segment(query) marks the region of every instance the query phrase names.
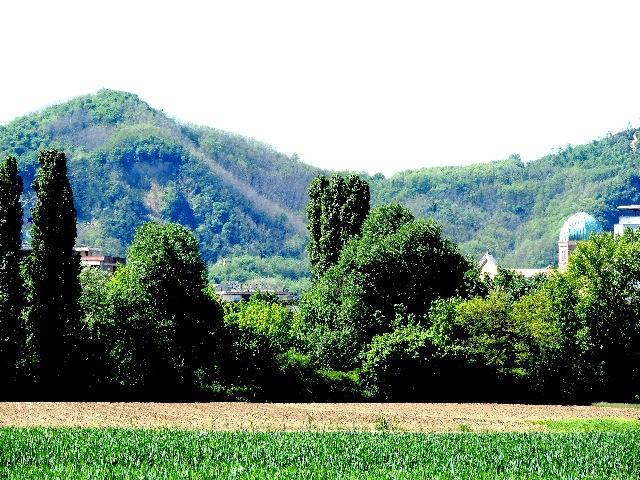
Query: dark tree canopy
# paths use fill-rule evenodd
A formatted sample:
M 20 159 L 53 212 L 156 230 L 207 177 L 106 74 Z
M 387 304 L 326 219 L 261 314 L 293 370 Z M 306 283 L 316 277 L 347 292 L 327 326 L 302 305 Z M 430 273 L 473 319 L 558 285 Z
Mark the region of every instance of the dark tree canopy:
M 434 300 L 458 294 L 465 294 L 466 274 L 472 267 L 458 251 L 455 245 L 441 236 L 440 228 L 433 221 L 415 220 L 408 210 L 396 205 L 375 208 L 364 223 L 362 236 L 353 240 L 342 250 L 338 263 L 327 271 L 301 299 L 301 313 L 307 322 L 323 324 L 331 330 L 343 332 L 342 338 L 348 338 L 351 346 L 345 347 L 342 353 L 353 362 L 353 354 L 375 335 L 389 330 L 400 308 L 402 315 L 425 316 Z M 347 361 L 344 357 L 335 362 Z
M 369 212 L 370 194 L 368 183 L 355 174 L 345 178 L 339 175 L 334 175 L 329 182 L 326 177 L 319 175 L 312 182 L 309 188 L 309 202 L 307 206 L 308 227 L 310 234 L 308 249 L 312 272 L 317 279 L 329 268 L 337 263 L 341 250 L 349 240 L 359 235 L 364 221 Z
M 562 317 L 561 323 L 568 338 L 580 347 L 579 360 L 572 365 L 574 379 L 582 369 L 585 380 L 592 390 L 589 394 L 593 396 L 607 396 L 631 401 L 630 391 L 637 395 L 640 390 L 640 232 L 627 229 L 622 237 L 607 233 L 592 236 L 590 240 L 579 244 L 570 261 L 566 276 L 573 289 L 575 299 L 563 299 L 565 305 L 574 305 L 571 312 L 567 312 Z
M 20 200 L 23 188 L 23 182 L 18 173 L 17 161 L 15 157 L 7 157 L 0 165 L 0 387 L 14 384 L 16 379 L 16 365 L 18 353 L 19 325 L 19 319 L 23 303 L 22 279 L 20 273 L 20 259 L 22 216 L 23 212 Z
M 112 318 L 116 320 L 111 326 L 111 354 L 120 383 L 129 392 L 157 393 L 165 396 L 191 394 L 197 383 L 206 381 L 202 372 L 212 367 L 215 342 L 214 333 L 221 323 L 222 312 L 220 306 L 205 295 L 207 284 L 205 264 L 199 252 L 197 242 L 189 230 L 181 225 L 150 222 L 139 228 L 130 247 L 126 266 L 117 272 L 111 285 Z M 170 386 L 179 387 L 180 391 L 167 391 Z
M 31 213 L 33 220 L 31 231 L 31 253 L 26 264 L 28 295 L 28 326 L 31 336 L 31 350 L 35 364 L 34 372 L 45 387 L 52 387 L 54 383 L 71 381 L 79 359 L 75 358 L 76 348 L 73 344 L 79 333 L 80 259 L 74 248 L 76 237 L 76 214 L 71 187 L 67 175 L 67 164 L 65 154 L 55 150 L 42 151 L 39 157 L 40 167 L 33 185 L 37 198 Z

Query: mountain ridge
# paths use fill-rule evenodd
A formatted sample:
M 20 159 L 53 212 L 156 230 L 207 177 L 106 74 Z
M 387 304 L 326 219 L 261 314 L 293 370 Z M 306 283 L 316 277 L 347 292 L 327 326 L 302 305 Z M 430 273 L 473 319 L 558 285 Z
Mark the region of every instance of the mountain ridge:
M 80 240 L 123 254 L 136 227 L 148 219 L 178 221 L 190 227 L 197 236 L 207 261 L 213 263 L 222 259 L 241 255 L 305 258 L 306 232 L 304 214 L 307 187 L 313 176 L 332 172 L 316 168 L 254 139 L 208 127 L 180 123 L 128 92 L 100 90 L 16 119 L 0 127 L 0 154 L 16 154 L 26 186 L 25 201 L 27 209 L 33 197 L 30 187 L 36 169 L 38 149 L 53 147 L 63 149 L 69 156 L 70 175 L 76 196 Z M 583 145 L 571 146 L 524 164 L 518 157 L 467 166 L 430 167 L 399 172 L 391 176 L 361 174 L 370 182 L 373 204 L 396 202 L 405 204 L 419 217 L 432 217 L 442 225 L 445 235 L 457 242 L 466 254 L 476 258 L 489 249 L 504 266 L 541 267 L 555 262 L 557 233 L 564 219 L 576 210 L 587 210 L 609 229 L 615 219 L 615 207 L 620 203 L 640 202 L 640 178 L 636 172 L 640 157 L 630 147 L 635 130 L 629 129 Z

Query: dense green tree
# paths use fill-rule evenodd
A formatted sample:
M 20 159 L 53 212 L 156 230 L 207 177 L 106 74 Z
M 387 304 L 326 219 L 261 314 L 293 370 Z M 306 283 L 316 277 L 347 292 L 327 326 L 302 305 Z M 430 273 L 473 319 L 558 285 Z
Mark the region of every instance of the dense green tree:
M 513 302 L 510 313 L 514 325 L 518 334 L 516 353 L 516 363 L 514 372 L 519 378 L 520 383 L 527 383 L 530 396 L 539 399 L 546 398 L 552 401 L 567 400 L 560 389 L 559 378 L 559 361 L 561 357 L 564 338 L 562 331 L 553 307 L 553 301 L 549 291 L 550 282 L 546 281 L 535 290 L 521 297 Z
M 499 287 L 493 290 L 487 297 L 475 297 L 468 299 L 455 298 L 434 302 L 429 315 L 429 337 L 442 353 L 443 376 L 449 375 L 457 379 L 458 384 L 445 387 L 460 398 L 474 399 L 517 399 L 527 395 L 557 397 L 556 373 L 553 368 L 562 340 L 561 331 L 554 318 L 552 302 L 546 291 L 542 289 L 516 299 Z M 459 388 L 459 382 L 466 386 L 466 391 Z
M 128 253 L 127 265 L 117 271 L 110 285 L 110 301 L 112 310 L 110 321 L 112 343 L 110 353 L 114 365 L 116 378 L 126 391 L 139 395 L 189 396 L 204 388 L 211 378 L 217 351 L 217 334 L 221 326 L 222 312 L 220 305 L 206 295 L 206 269 L 195 239 L 188 229 L 178 224 L 161 224 L 150 222 L 139 228 Z
M 346 178 L 344 187 L 345 193 L 344 203 L 340 212 L 342 248 L 351 238 L 358 236 L 361 232 L 362 226 L 370 210 L 370 191 L 368 182 L 357 175 L 350 175 Z
M 330 181 L 320 174 L 312 182 L 309 188 L 309 202 L 307 206 L 308 227 L 310 234 L 310 240 L 307 248 L 311 266 L 314 275 L 317 279 L 329 268 L 337 262 L 342 249 L 350 239 L 359 235 L 364 221 L 369 212 L 370 193 L 368 183 L 356 175 L 351 175 L 346 179 L 339 175 L 333 175 Z
M 19 320 L 24 298 L 22 279 L 20 273 L 20 258 L 22 218 L 22 206 L 20 201 L 23 188 L 22 180 L 18 173 L 17 161 L 15 157 L 7 157 L 0 165 L 0 385 L 7 387 L 16 383 L 16 370 L 19 347 L 22 340 L 19 331 Z
M 606 233 L 593 236 L 589 241 L 581 242 L 571 257 L 566 276 L 575 300 L 563 298 L 564 310 L 559 319 L 569 342 L 577 346 L 577 361 L 574 366 L 589 372 L 583 383 L 584 394 L 590 397 L 629 400 L 640 393 L 640 232 L 628 230 L 621 237 Z M 580 375 L 574 370 L 573 374 L 579 378 L 585 378 Z
M 506 268 L 498 267 L 498 272 L 492 282 L 493 287 L 497 289 L 505 292 L 510 295 L 513 299 L 517 299 L 538 289 L 545 284 L 546 278 L 545 274 L 538 274 L 530 278 L 528 278 L 512 269 Z
M 343 238 L 343 229 L 342 218 L 346 200 L 345 181 L 343 177 L 339 175 L 333 175 L 331 180 L 322 198 L 322 208 L 321 227 L 322 235 L 319 242 L 321 253 L 321 260 L 318 265 L 320 275 L 337 262 L 342 247 L 345 242 Z
M 309 238 L 307 249 L 312 271 L 320 273 L 319 268 L 323 261 L 321 242 L 322 237 L 323 203 L 329 183 L 325 176 L 319 174 L 311 183 L 309 187 L 309 201 L 306 208 L 308 222 Z
M 362 236 L 350 242 L 342 251 L 338 263 L 327 271 L 301 299 L 301 316 L 311 325 L 324 325 L 325 334 L 333 339 L 326 343 L 327 350 L 323 353 L 319 352 L 318 357 L 334 366 L 342 364 L 350 368 L 354 365 L 354 355 L 375 335 L 389 330 L 399 308 L 408 315 L 414 315 L 419 319 L 425 317 L 432 302 L 436 299 L 466 293 L 466 274 L 471 266 L 457 250 L 456 246 L 442 237 L 439 227 L 433 221 L 417 220 L 405 209 L 394 205 L 375 208 L 364 223 Z M 339 344 L 340 348 L 333 349 L 330 343 Z
M 109 329 L 104 327 L 111 322 L 109 284 L 113 275 L 98 268 L 85 266 L 81 270 L 80 274 L 81 294 L 80 300 L 81 322 L 81 329 L 83 333 L 76 343 L 77 355 L 82 358 L 82 379 L 85 383 L 83 390 L 86 396 L 91 399 L 98 399 L 115 398 L 114 378 L 108 356 L 108 348 L 110 344 Z
M 443 394 L 439 391 L 438 378 L 441 374 L 440 363 L 440 353 L 431 341 L 425 328 L 419 325 L 411 324 L 374 337 L 368 348 L 363 354 L 362 375 L 365 383 L 367 396 L 384 401 L 412 401 L 437 398 Z
M 487 367 L 496 373 L 501 381 L 507 381 L 520 375 L 522 366 L 518 360 L 523 346 L 521 342 L 522 332 L 511 315 L 511 302 L 509 296 L 499 290 L 491 293 L 487 298 L 476 297 L 461 303 L 457 307 L 455 320 L 462 335 L 458 340 L 462 341 L 468 356 L 478 365 Z
M 27 291 L 27 318 L 31 342 L 31 351 L 34 356 L 35 368 L 33 372 L 41 383 L 44 393 L 51 396 L 69 394 L 63 388 L 70 388 L 72 380 L 81 383 L 75 376 L 81 359 L 76 356 L 75 344 L 80 334 L 79 307 L 80 285 L 79 281 L 80 263 L 79 255 L 74 251 L 76 235 L 76 214 L 71 187 L 67 175 L 67 164 L 65 154 L 55 150 L 45 150 L 39 156 L 40 167 L 33 185 L 37 198 L 31 213 L 33 224 L 31 231 L 31 252 L 26 263 Z

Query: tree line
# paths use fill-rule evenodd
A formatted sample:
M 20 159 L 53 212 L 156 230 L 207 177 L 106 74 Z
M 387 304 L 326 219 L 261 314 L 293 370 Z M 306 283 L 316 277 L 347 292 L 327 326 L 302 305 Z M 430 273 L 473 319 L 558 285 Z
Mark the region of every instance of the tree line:
M 161 400 L 224 399 L 274 401 L 385 400 L 441 400 L 550 401 L 635 400 L 640 392 L 640 235 L 630 231 L 619 237 L 604 233 L 578 245 L 566 271 L 529 279 L 503 268 L 493 280 L 481 276 L 475 263 L 466 258 L 433 220 L 417 219 L 407 208 L 393 203 L 370 210 L 369 184 L 358 176 L 318 176 L 310 185 L 307 211 L 309 234 L 308 254 L 314 278 L 295 309 L 279 303 L 274 296 L 263 292 L 242 303 L 221 303 L 207 277 L 206 266 L 193 233 L 180 224 L 149 222 L 136 229 L 125 264 L 113 275 L 91 268 L 82 269 L 75 251 L 76 215 L 63 152 L 43 150 L 33 187 L 37 196 L 30 217 L 31 251 L 21 253 L 22 207 L 20 200 L 23 187 L 15 158 L 9 157 L 0 166 L 0 379 L 3 398 L 72 399 L 146 399 Z

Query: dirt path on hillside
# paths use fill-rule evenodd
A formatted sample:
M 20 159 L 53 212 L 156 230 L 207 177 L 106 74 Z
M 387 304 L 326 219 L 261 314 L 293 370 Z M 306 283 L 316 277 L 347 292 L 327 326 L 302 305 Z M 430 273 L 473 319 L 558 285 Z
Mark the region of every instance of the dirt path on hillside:
M 281 404 L 219 403 L 132 403 L 9 402 L 0 404 L 0 426 L 113 427 L 135 427 L 230 430 L 373 430 L 386 426 L 391 429 L 411 431 L 457 431 L 464 427 L 476 431 L 525 431 L 542 429 L 536 420 L 572 418 L 640 418 L 640 410 L 631 408 L 497 404 L 394 404 L 385 403 Z

